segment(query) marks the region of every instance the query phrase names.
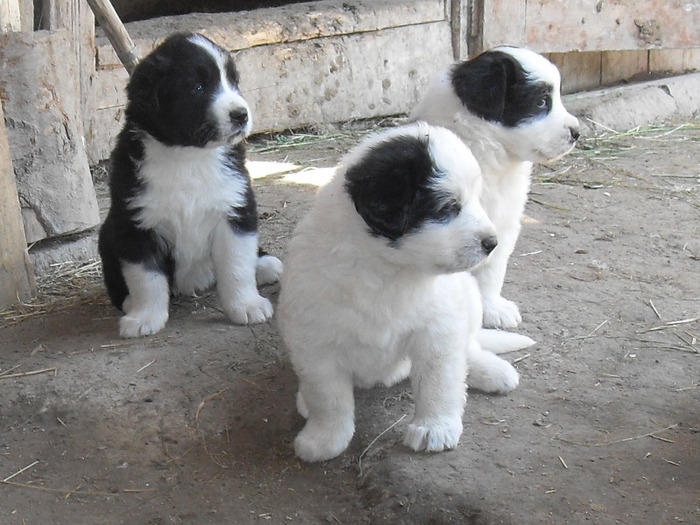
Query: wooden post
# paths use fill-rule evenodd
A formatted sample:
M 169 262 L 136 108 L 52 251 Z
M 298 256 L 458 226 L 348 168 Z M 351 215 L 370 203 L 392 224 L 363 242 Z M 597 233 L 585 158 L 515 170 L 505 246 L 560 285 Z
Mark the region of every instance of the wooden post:
M 456 60 L 464 60 L 469 57 L 471 50 L 469 49 L 472 15 L 475 13 L 480 13 L 480 7 L 482 0 L 451 0 L 449 13 L 452 29 L 452 36 L 453 58 Z
M 52 14 L 48 21 L 49 30 L 5 33 L 0 41 L 0 75 L 8 138 L 25 227 L 25 239 L 30 243 L 92 228 L 99 223 L 99 209 L 91 178 L 84 140 L 83 120 L 85 108 L 90 106 L 88 98 L 81 98 L 81 83 L 82 77 L 81 59 L 87 57 L 88 53 L 78 53 L 80 32 L 76 23 L 81 9 L 79 0 L 61 0 L 45 4 L 52 8 L 42 14 Z M 84 4 L 81 10 L 92 16 Z
M 16 186 L 4 121 L 2 106 L 0 104 L 0 309 L 17 302 L 26 300 L 35 292 L 35 285 L 32 267 L 28 255 Z
M 17 32 L 21 30 L 21 13 L 19 4 L 19 0 L 0 0 L 0 33 L 4 32 L 13 31 Z
M 132 74 L 140 58 L 139 50 L 130 37 L 114 8 L 109 0 L 87 0 L 94 14 L 97 21 L 103 29 L 109 40 L 116 52 L 120 60 L 130 75 Z

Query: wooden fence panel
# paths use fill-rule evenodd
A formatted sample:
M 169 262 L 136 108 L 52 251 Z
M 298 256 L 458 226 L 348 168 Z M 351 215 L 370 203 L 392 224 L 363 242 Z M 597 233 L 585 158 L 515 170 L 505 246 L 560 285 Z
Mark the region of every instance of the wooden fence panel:
M 624 1 L 582 0 L 482 0 L 484 4 L 481 45 L 483 49 L 506 43 L 514 45 L 526 46 L 538 51 L 549 52 L 630 50 L 668 48 L 687 48 L 696 47 L 700 41 L 700 0 L 644 0 Z

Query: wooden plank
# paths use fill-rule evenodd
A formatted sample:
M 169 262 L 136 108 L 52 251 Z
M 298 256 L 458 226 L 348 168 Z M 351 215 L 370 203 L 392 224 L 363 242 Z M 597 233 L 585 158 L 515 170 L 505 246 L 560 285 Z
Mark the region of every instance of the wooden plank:
M 452 62 L 451 29 L 448 21 L 382 30 L 378 32 L 292 43 L 288 45 L 257 47 L 238 53 L 237 60 L 241 70 L 242 89 L 253 110 L 254 131 L 258 132 L 293 128 L 311 124 L 342 121 L 408 112 L 417 102 L 427 85 L 438 72 Z
M 388 29 L 376 32 L 295 42 L 273 46 L 261 46 L 239 51 L 235 58 L 241 74 L 241 88 L 252 109 L 254 133 L 283 130 L 313 124 L 342 121 L 408 112 L 417 101 L 428 83 L 438 71 L 452 62 L 451 31 L 449 21 Z M 100 70 L 98 88 L 108 93 L 112 104 L 97 111 L 94 141 L 91 146 L 94 155 L 108 156 L 122 123 L 123 114 L 122 95 L 109 87 L 125 83 L 127 79 L 122 70 Z
M 556 53 L 546 54 L 547 58 L 555 64 L 559 68 L 562 78 L 562 93 L 566 94 L 598 87 L 600 85 L 601 65 L 601 52 L 574 52 L 572 53 Z
M 683 61 L 684 71 L 696 71 L 700 70 L 700 48 L 696 48 L 692 49 L 683 49 L 684 55 Z
M 26 243 L 17 192 L 15 179 L 4 122 L 4 113 L 0 104 L 0 309 L 17 302 L 26 300 L 34 293 L 35 287 L 34 278 L 26 247 Z
M 700 1 L 637 0 L 633 2 L 589 0 L 494 0 L 486 2 L 488 8 L 484 15 L 483 44 L 486 48 L 505 43 L 530 47 L 536 51 L 549 52 L 655 49 L 660 48 L 696 48 L 700 39 Z
M 671 49 L 667 50 L 654 50 L 653 54 L 650 51 L 650 71 L 657 73 L 664 73 L 681 72 L 683 69 L 683 50 Z
M 232 51 L 242 50 L 257 46 L 305 41 L 310 39 L 378 31 L 386 28 L 448 20 L 444 0 L 394 0 L 379 2 L 371 0 L 358 0 L 351 2 L 325 1 L 297 4 L 273 8 L 266 8 L 243 12 L 219 13 L 195 13 L 188 15 L 163 17 L 126 24 L 127 31 L 144 56 L 168 35 L 176 31 L 194 31 L 203 33 L 223 47 Z M 98 31 L 97 68 L 120 67 L 120 61 L 104 36 Z
M 42 10 L 42 29 L 51 31 L 66 30 L 72 34 L 69 45 L 65 51 L 74 55 L 77 61 L 77 94 L 79 102 L 79 113 L 75 123 L 79 133 L 85 137 L 86 143 L 91 140 L 97 102 L 93 88 L 93 84 L 95 77 L 95 19 L 89 5 L 83 0 L 49 0 L 41 4 Z
M 630 78 L 648 72 L 648 51 L 642 50 L 640 51 L 608 51 L 602 53 L 601 68 L 601 74 L 600 76 L 602 85 L 610 85 Z
M 499 45 L 524 45 L 523 36 L 525 34 L 527 21 L 526 17 L 527 9 L 527 0 L 483 0 L 483 20 L 481 24 L 482 36 L 474 39 L 474 49 L 469 49 L 472 55 Z
M 7 33 L 0 41 L 0 89 L 2 93 L 7 131 L 22 209 L 27 242 L 31 242 L 91 228 L 99 223 L 99 212 L 82 135 L 78 60 L 72 50 L 74 40 L 72 31 L 64 30 L 38 31 L 26 33 Z
M 670 49 L 666 50 L 654 50 L 649 52 L 649 71 L 655 73 L 684 73 L 700 69 L 700 49 Z
M 471 42 L 471 32 L 472 21 L 475 21 L 481 17 L 481 10 L 483 6 L 483 0 L 473 0 L 469 1 L 457 0 L 450 0 L 450 17 L 452 28 L 452 39 L 453 57 L 457 60 L 466 60 L 469 56 L 469 50 Z
M 22 28 L 21 15 L 19 0 L 0 0 L 0 33 L 11 31 L 21 31 Z
M 144 55 L 169 34 L 176 31 L 199 31 L 235 53 L 248 99 L 252 101 L 254 113 L 254 132 L 273 131 L 324 121 L 324 116 L 337 121 L 381 115 L 380 108 L 391 113 L 406 111 L 430 76 L 453 60 L 449 18 L 443 0 L 392 0 L 384 3 L 362 0 L 353 4 L 324 1 L 242 13 L 199 14 L 128 23 L 127 29 Z M 124 90 L 128 77 L 107 40 L 98 37 L 96 78 L 93 84 L 98 102 L 93 130 L 88 142 L 89 159 L 94 162 L 108 157 L 121 126 L 126 98 Z M 322 90 L 309 88 L 309 78 L 325 74 L 328 78 Z M 366 84 L 391 66 L 396 78 L 383 77 L 370 88 Z M 333 91 L 355 89 L 346 105 Z M 350 54 L 342 65 L 342 72 L 336 74 L 338 56 L 342 52 Z M 294 101 L 298 117 L 288 116 L 287 97 Z M 367 91 L 365 109 L 359 110 L 355 101 Z M 345 83 L 343 88 L 327 85 L 331 82 Z M 384 91 L 378 87 L 383 82 L 391 85 Z M 282 108 L 283 115 L 277 115 L 273 108 Z M 419 27 L 418 31 L 412 37 L 412 28 Z

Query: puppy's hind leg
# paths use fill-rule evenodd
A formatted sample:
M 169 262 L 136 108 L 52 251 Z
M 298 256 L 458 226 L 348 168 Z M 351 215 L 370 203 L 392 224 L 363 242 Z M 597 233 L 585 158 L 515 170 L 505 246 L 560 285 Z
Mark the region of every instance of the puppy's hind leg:
M 155 334 L 165 326 L 169 316 L 168 312 L 170 291 L 167 277 L 159 271 L 146 269 L 141 263 L 123 263 L 123 275 L 128 288 L 129 294 L 124 301 L 122 308 L 125 314 L 120 320 L 120 336 L 129 338 Z
M 341 454 L 347 447 L 354 433 L 354 401 L 352 380 L 347 375 L 337 374 L 309 377 L 302 374 L 299 378 L 299 392 L 297 398 L 297 406 L 301 414 L 307 418 L 306 424 L 295 440 L 294 446 L 297 457 L 310 462 L 329 460 Z
M 516 388 L 519 383 L 519 377 L 518 373 L 512 365 L 503 359 L 491 352 L 483 350 L 475 340 L 467 356 L 468 368 L 467 383 L 470 388 L 474 388 L 487 393 L 506 393 Z

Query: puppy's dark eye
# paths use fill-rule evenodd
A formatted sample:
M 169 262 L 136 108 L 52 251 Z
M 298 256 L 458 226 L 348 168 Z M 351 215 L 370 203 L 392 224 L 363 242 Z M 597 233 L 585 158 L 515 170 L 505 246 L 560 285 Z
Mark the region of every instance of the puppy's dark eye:
M 203 83 L 198 83 L 194 86 L 193 91 L 193 93 L 196 94 L 201 94 L 205 92 L 207 90 L 206 89 Z
M 539 99 L 536 104 L 537 108 L 542 109 L 546 109 L 549 107 L 549 103 L 550 103 L 549 97 L 544 97 L 540 99 Z
M 458 201 L 454 200 L 450 200 L 443 204 L 438 210 L 435 216 L 436 220 L 441 221 L 448 221 L 456 217 L 461 211 L 461 205 Z

